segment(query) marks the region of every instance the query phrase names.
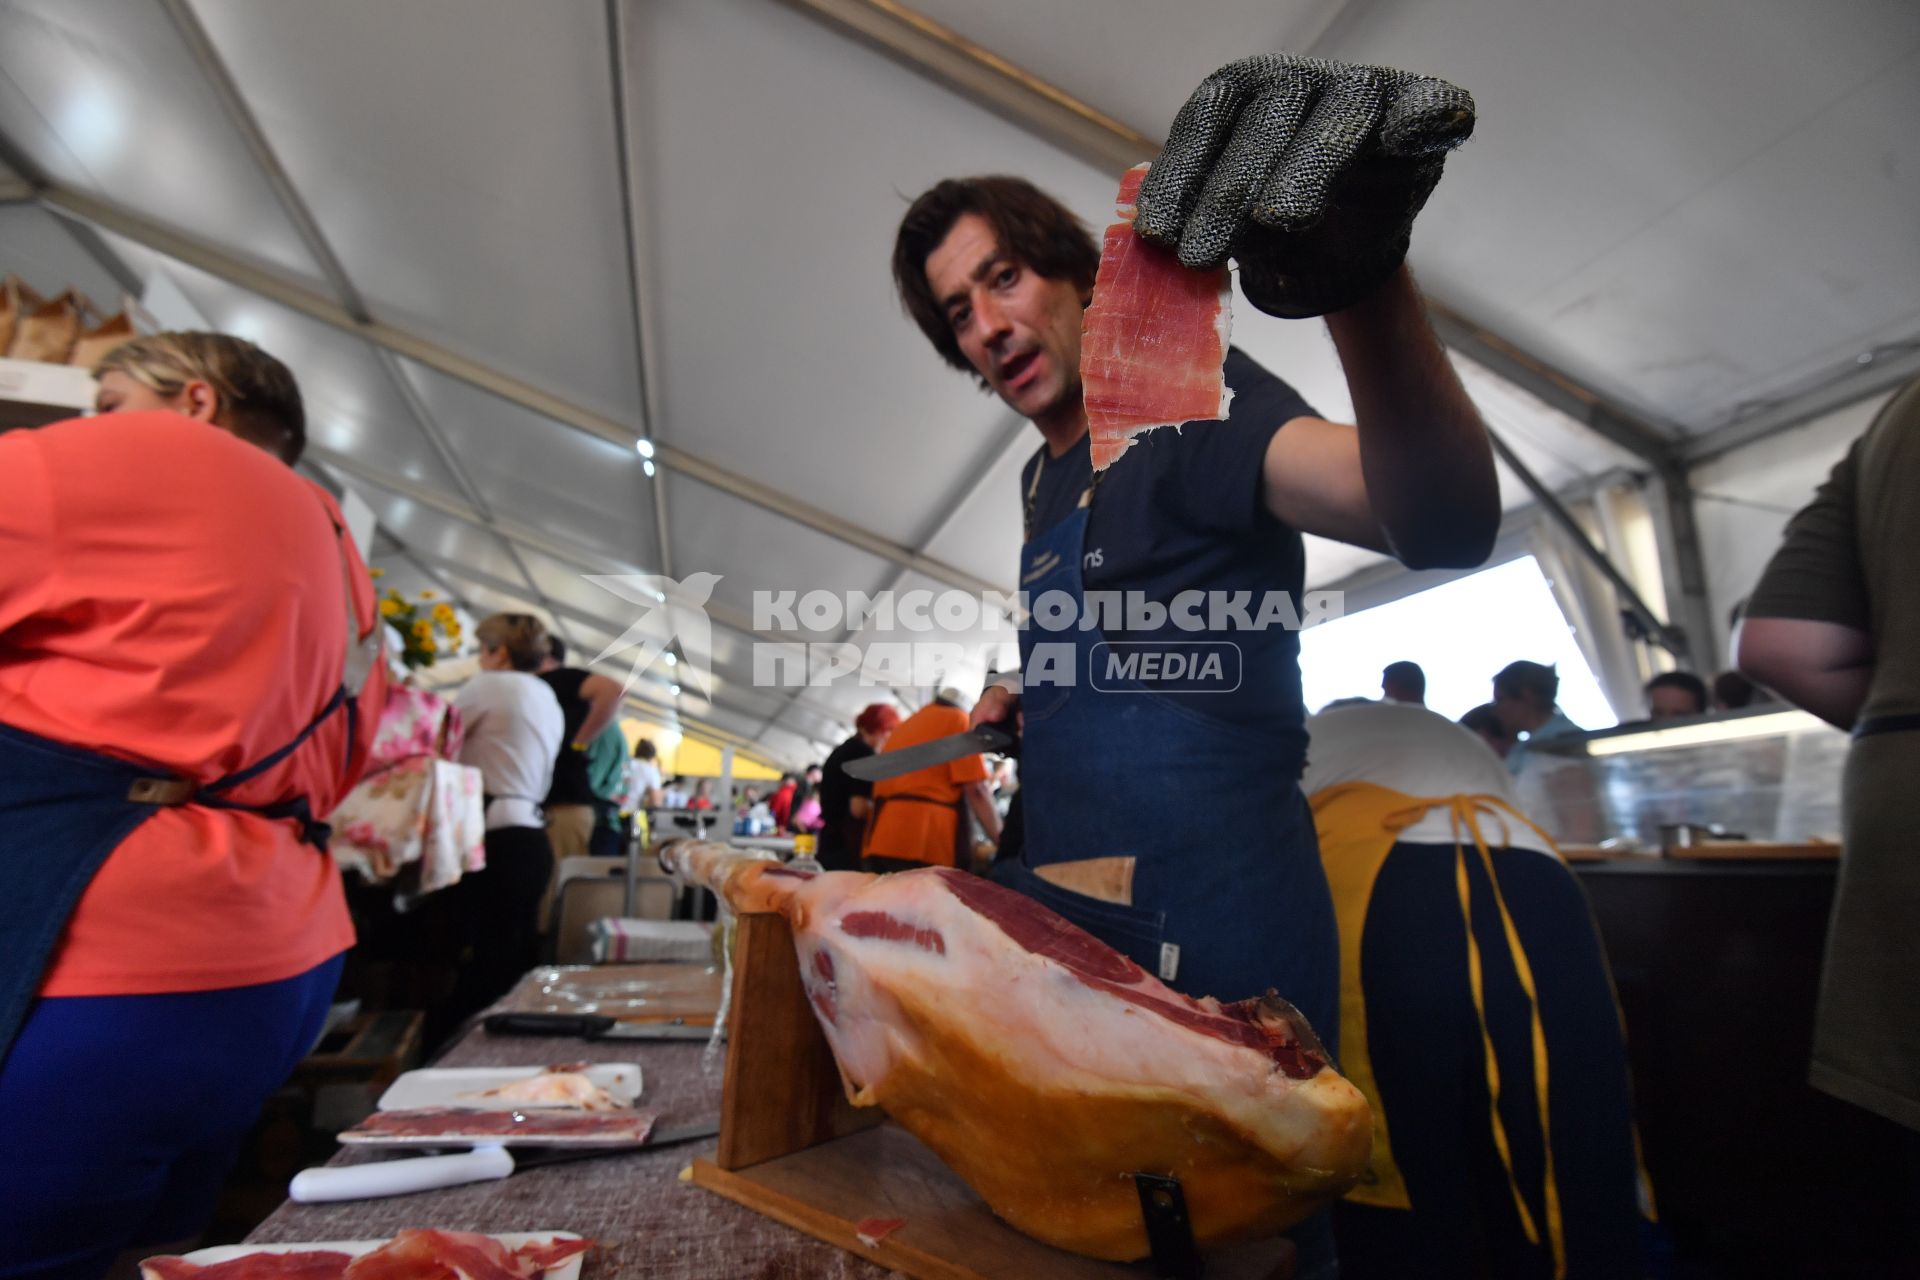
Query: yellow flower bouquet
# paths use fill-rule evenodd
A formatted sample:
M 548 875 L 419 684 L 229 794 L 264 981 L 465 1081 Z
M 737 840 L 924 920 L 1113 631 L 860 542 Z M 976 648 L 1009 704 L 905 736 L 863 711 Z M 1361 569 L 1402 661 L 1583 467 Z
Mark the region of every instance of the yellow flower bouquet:
M 390 587 L 382 595 L 380 603 L 381 616 L 397 634 L 399 659 L 409 671 L 431 666 L 441 657 L 459 653 L 465 638 L 463 626 L 455 609 L 431 591 L 422 591 L 410 597 Z

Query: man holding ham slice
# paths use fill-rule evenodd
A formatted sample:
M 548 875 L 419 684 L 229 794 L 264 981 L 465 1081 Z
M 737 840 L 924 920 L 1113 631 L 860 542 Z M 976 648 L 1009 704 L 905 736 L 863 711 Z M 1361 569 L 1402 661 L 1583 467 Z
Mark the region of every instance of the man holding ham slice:
M 1020 478 L 1026 522 L 1020 584 L 1031 602 L 1055 593 L 1078 623 L 1050 632 L 1031 623 L 1022 631 L 1023 688 L 991 687 L 972 711 L 973 723 L 1020 721 L 1027 844 L 1016 885 L 1186 993 L 1235 1000 L 1277 989 L 1329 1040 L 1337 1025 L 1337 927 L 1299 779 L 1307 749 L 1295 632 L 1281 622 L 1247 627 L 1301 606 L 1305 532 L 1391 553 L 1411 567 L 1474 566 L 1489 554 L 1499 521 L 1498 490 L 1486 432 L 1432 332 L 1405 259 L 1411 223 L 1439 176 L 1444 155 L 1472 130 L 1472 99 L 1446 82 L 1390 70 L 1278 55 L 1245 59 L 1209 76 L 1186 103 L 1138 195 L 1134 230 L 1196 270 L 1237 262 L 1241 290 L 1258 309 L 1284 317 L 1325 316 L 1352 391 L 1357 427 L 1320 419 L 1293 390 L 1236 351 L 1227 355 L 1230 416 L 1189 430 L 1151 432 L 1095 477 L 1080 373 L 1082 320 L 1100 252 L 1069 212 L 1019 179 L 947 180 L 918 198 L 902 220 L 892 266 L 906 308 L 941 354 L 1034 423 L 1044 440 Z M 1205 642 L 1233 660 L 1227 681 L 1148 684 L 1139 672 L 1171 669 Z M 1200 630 L 1173 626 L 1170 605 L 1199 602 Z M 1305 1240 L 1304 1275 L 1325 1274 L 1327 1250 Z M 1123 630 L 1099 597 L 1118 592 Z

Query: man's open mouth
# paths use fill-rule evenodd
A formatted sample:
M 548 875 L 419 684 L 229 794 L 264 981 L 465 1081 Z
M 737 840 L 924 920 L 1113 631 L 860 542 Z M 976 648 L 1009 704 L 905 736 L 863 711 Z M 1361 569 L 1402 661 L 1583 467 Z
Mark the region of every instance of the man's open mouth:
M 1011 384 L 1019 380 L 1032 366 L 1040 354 L 1036 351 L 1028 351 L 1012 357 L 1000 366 L 1000 380 L 1006 384 Z

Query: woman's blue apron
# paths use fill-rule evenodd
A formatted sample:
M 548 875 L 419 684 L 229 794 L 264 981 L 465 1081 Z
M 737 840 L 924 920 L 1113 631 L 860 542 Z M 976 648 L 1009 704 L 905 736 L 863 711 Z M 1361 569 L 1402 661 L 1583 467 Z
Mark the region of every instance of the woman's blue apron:
M 1031 602 L 1051 591 L 1065 593 L 1078 604 L 1070 630 L 1046 631 L 1030 617 L 1021 634 L 1023 737 L 1021 771 L 1026 827 L 1025 853 L 1009 879 L 1021 890 L 1104 941 L 1183 993 L 1232 1001 L 1275 991 L 1297 1006 L 1331 1049 L 1338 1029 L 1338 932 L 1309 809 L 1298 786 L 1302 740 L 1297 730 L 1271 732 L 1206 716 L 1129 680 L 1092 679 L 1100 629 L 1078 626 L 1088 614 L 1081 569 L 1092 489 L 1072 514 L 1023 546 L 1021 584 Z M 1132 858 L 1130 904 L 1110 902 L 1053 884 L 1036 873 L 1042 867 L 1107 858 Z M 1244 663 L 1243 685 L 1277 677 Z
M 298 823 L 302 839 L 324 855 L 330 830 L 314 816 L 304 795 L 269 804 L 239 804 L 227 794 L 284 761 L 333 714 L 344 709 L 349 719 L 347 749 L 350 754 L 356 734 L 356 698 L 373 662 L 379 660 L 381 627 L 366 641 L 357 641 L 359 626 L 348 580 L 346 660 L 338 687 L 323 708 L 288 742 L 250 766 L 203 785 L 157 773 L 155 769 L 0 724 L 0 1062 L 4 1062 L 34 1000 L 53 951 L 87 887 L 111 853 L 159 807 L 189 804 L 244 811 Z M 341 545 L 343 575 L 348 573 L 343 531 L 335 526 Z

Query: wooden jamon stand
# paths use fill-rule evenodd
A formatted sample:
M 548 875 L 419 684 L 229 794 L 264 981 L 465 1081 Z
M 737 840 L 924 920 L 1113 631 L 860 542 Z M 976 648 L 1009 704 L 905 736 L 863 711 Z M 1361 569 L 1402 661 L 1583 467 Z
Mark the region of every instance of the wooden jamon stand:
M 693 1161 L 693 1183 L 855 1254 L 919 1280 L 1139 1280 L 1154 1273 L 1146 1263 L 1124 1265 L 1088 1259 L 1046 1245 L 1006 1225 L 923 1143 L 889 1122 L 878 1108 L 856 1108 L 847 1102 L 834 1058 L 803 991 L 791 931 L 777 913 L 739 916 L 720 1130 L 716 1158 Z M 1292 1246 L 1276 1239 L 1213 1255 L 1207 1259 L 1207 1280 L 1284 1280 L 1292 1274 Z M 856 1233 L 862 1220 L 900 1218 L 905 1224 L 869 1246 Z

